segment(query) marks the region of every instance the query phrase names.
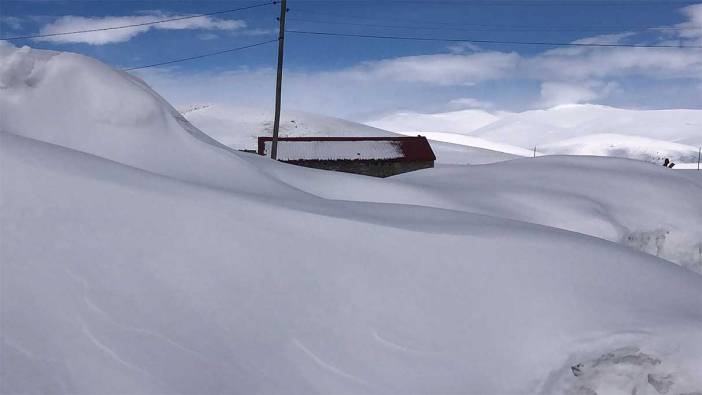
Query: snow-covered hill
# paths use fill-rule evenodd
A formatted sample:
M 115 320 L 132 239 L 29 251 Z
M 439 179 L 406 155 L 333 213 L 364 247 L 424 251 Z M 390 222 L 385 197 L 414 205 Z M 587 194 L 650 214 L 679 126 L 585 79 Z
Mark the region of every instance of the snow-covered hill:
M 701 188 L 694 172 L 675 172 L 632 160 L 615 167 L 608 159 L 560 157 L 510 161 L 492 165 L 446 167 L 385 180 L 300 168 L 233 151 L 200 133 L 143 83 L 82 56 L 0 46 L 0 271 L 0 393 L 244 393 L 248 394 L 545 393 L 658 394 L 661 387 L 672 393 L 702 392 L 702 276 L 619 243 L 563 229 L 597 214 L 583 229 L 607 229 L 614 220 L 622 226 L 647 226 L 663 217 L 679 231 L 700 216 L 701 201 L 688 196 L 676 210 L 650 198 L 628 205 L 624 189 L 647 192 L 658 179 L 667 193 L 696 194 Z M 569 216 L 561 221 L 548 213 L 551 207 Z M 596 181 L 578 178 L 588 172 L 597 172 Z M 611 196 L 599 198 L 603 184 Z M 541 178 L 547 188 L 537 191 Z
M 622 157 L 660 163 L 662 158 L 667 157 L 678 163 L 697 162 L 698 147 L 702 145 L 702 110 L 629 110 L 598 105 L 584 104 L 580 105 L 563 105 L 544 110 L 535 110 L 518 113 L 501 113 L 491 114 L 481 110 L 471 110 L 433 114 L 400 113 L 369 121 L 368 125 L 379 126 L 391 131 L 400 132 L 406 129 L 427 134 L 434 132 L 440 133 L 445 141 L 461 144 L 466 135 L 498 144 L 507 144 L 529 150 L 536 147 L 539 152 L 564 155 L 593 155 Z M 466 140 L 464 144 L 473 144 L 473 140 Z M 480 146 L 490 146 L 484 143 Z
M 272 135 L 273 125 L 273 115 L 271 110 L 253 107 L 222 105 L 201 105 L 182 108 L 181 113 L 193 124 L 224 144 L 239 149 L 247 148 L 256 149 L 258 136 Z M 280 135 L 287 137 L 312 136 L 327 136 L 331 134 L 338 136 L 392 136 L 396 134 L 384 130 L 336 118 L 296 111 L 285 110 L 281 117 Z
M 191 105 L 180 109 L 181 113 L 194 125 L 222 143 L 234 149 L 256 149 L 258 136 L 271 136 L 273 114 L 270 109 L 216 104 L 209 105 Z M 395 136 L 399 134 L 347 120 L 298 111 L 286 110 L 281 113 L 280 135 L 287 137 L 314 136 Z M 502 150 L 502 146 L 489 143 L 472 145 L 458 144 L 438 138 L 430 143 L 436 155 L 438 163 L 449 164 L 484 164 L 513 159 L 519 157 L 518 149 L 512 150 Z
M 542 153 L 551 154 L 580 155 L 589 155 L 619 157 L 630 158 L 655 163 L 662 163 L 665 158 L 670 158 L 679 163 L 692 163 L 697 161 L 699 149 L 692 146 L 643 137 L 609 134 L 594 134 L 560 141 L 556 143 L 542 145 L 538 148 Z
M 472 131 L 488 125 L 499 120 L 499 116 L 483 110 L 462 110 L 442 113 L 426 114 L 411 112 L 403 112 L 391 113 L 380 117 L 374 121 L 367 122 L 369 125 L 399 133 L 449 132 L 457 134 L 467 134 Z
M 563 105 L 544 110 L 535 110 L 502 116 L 498 121 L 474 130 L 471 135 L 491 140 L 527 147 L 549 144 L 572 138 L 598 134 L 612 134 L 642 137 L 695 146 L 702 144 L 702 110 L 629 110 L 597 105 L 587 105 Z

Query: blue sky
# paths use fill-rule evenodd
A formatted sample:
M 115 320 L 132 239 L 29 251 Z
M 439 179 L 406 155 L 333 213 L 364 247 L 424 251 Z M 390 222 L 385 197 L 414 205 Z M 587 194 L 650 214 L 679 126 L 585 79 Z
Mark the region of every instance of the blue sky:
M 702 108 L 702 49 L 561 48 L 545 46 L 399 41 L 288 34 L 286 41 L 285 103 L 288 107 L 356 118 L 400 110 L 441 111 L 465 108 L 517 111 L 570 103 L 594 103 L 633 108 Z M 362 34 L 514 41 L 624 43 L 702 45 L 702 6 L 690 1 L 505 0 L 479 1 L 289 1 L 288 29 Z M 276 37 L 278 7 L 271 5 L 178 23 L 57 37 L 47 40 L 15 40 L 12 44 L 83 53 L 118 68 L 133 67 L 265 41 Z M 135 72 L 175 104 L 225 102 L 268 105 L 274 92 L 275 43 L 237 52 Z M 0 2 L 0 23 L 3 37 L 111 26 L 236 8 L 263 3 L 252 1 L 4 1 Z

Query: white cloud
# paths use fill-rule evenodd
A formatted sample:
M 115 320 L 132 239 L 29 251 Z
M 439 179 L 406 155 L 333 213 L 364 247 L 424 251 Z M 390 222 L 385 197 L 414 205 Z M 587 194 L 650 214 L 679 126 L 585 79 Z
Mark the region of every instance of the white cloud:
M 475 109 L 473 108 L 482 109 L 488 109 L 494 107 L 495 105 L 493 102 L 481 100 L 469 97 L 464 97 L 450 100 L 448 104 L 449 108 L 454 109 Z
M 624 32 L 622 33 L 610 34 L 606 34 L 588 37 L 580 39 L 573 41 L 573 43 L 582 44 L 619 44 L 624 43 L 625 39 L 631 37 L 636 34 L 632 32 Z
M 678 107 L 699 108 L 702 83 L 702 49 L 568 47 L 548 50 L 530 55 L 492 51 L 478 52 L 453 52 L 392 58 L 368 61 L 340 69 L 323 71 L 286 70 L 284 81 L 284 107 L 334 115 L 365 118 L 374 114 L 401 109 L 420 112 L 443 111 L 448 109 L 485 108 L 514 111 L 570 103 L 593 103 L 627 107 L 663 108 Z M 224 102 L 268 106 L 273 100 L 275 78 L 273 69 L 242 69 L 234 72 L 214 70 L 193 75 L 178 73 L 175 68 L 169 71 L 145 75 L 145 79 L 177 105 L 195 102 Z M 648 43 L 661 43 L 666 41 L 651 41 L 651 36 L 626 33 L 580 38 L 579 43 L 640 43 L 644 37 Z M 686 29 L 661 32 L 664 39 L 677 43 L 692 39 L 690 31 Z M 686 7 L 683 11 L 688 17 L 687 23 L 698 24 L 702 17 L 702 7 Z
M 468 52 L 478 52 L 482 51 L 482 48 L 475 44 L 467 42 L 459 43 L 449 45 L 447 48 L 450 53 L 460 54 Z
M 252 28 L 254 29 L 248 29 L 241 32 L 243 35 L 252 36 L 258 36 L 276 34 L 278 33 L 278 29 L 277 29 Z
M 681 13 L 689 19 L 686 22 L 676 25 L 676 28 L 683 29 L 679 31 L 680 37 L 691 40 L 691 43 L 696 44 L 702 44 L 702 3 L 688 6 L 681 9 Z
M 606 83 L 596 81 L 579 84 L 558 82 L 542 82 L 540 91 L 541 95 L 542 105 L 548 107 L 565 104 L 575 104 L 591 102 L 608 96 L 617 88 L 617 84 L 613 82 Z
M 20 18 L 12 16 L 0 16 L 0 25 L 4 25 L 8 27 L 12 30 L 19 30 L 22 26 L 22 22 Z
M 201 33 L 203 34 L 199 34 L 197 37 L 202 40 L 213 40 L 218 38 L 220 37 L 216 34 L 212 33 Z
M 562 48 L 549 51 L 528 60 L 526 64 L 527 68 L 526 72 L 535 79 L 585 80 L 595 78 L 601 78 L 625 76 L 645 76 L 665 79 L 682 78 L 702 78 L 702 49 L 654 48 L 633 48 L 629 47 L 607 48 Z
M 47 41 L 61 43 L 85 43 L 95 45 L 101 45 L 111 43 L 125 42 L 138 35 L 153 29 L 176 30 L 191 29 L 214 30 L 233 30 L 242 29 L 247 26 L 244 20 L 227 20 L 209 17 L 199 17 L 190 19 L 167 22 L 151 25 L 84 33 L 37 38 L 36 41 Z M 63 16 L 44 26 L 40 29 L 39 34 L 50 34 L 73 31 L 100 29 L 117 26 L 148 23 L 163 19 L 182 17 L 178 15 L 168 15 L 159 13 L 149 15 L 117 17 L 113 16 L 101 17 Z
M 367 62 L 342 72 L 358 80 L 374 80 L 408 82 L 436 85 L 473 85 L 479 82 L 503 78 L 513 73 L 520 59 L 519 55 L 515 53 L 485 52 L 472 54 L 441 54 L 410 56 Z
M 702 79 L 702 49 L 695 48 L 683 49 L 679 48 L 613 47 L 565 47 L 546 51 L 527 60 L 525 64 L 525 73 L 534 79 L 557 79 L 566 81 L 638 76 L 662 79 L 672 79 L 683 78 Z M 644 37 L 632 32 L 626 32 L 588 37 L 573 41 L 580 44 L 618 44 L 627 43 L 631 44 L 678 45 L 689 45 L 702 44 L 702 3 L 682 8 L 681 12 L 689 19 L 685 22 L 677 25 L 672 30 L 659 30 L 665 37 L 656 41 L 639 41 Z M 700 42 L 691 42 L 690 39 L 696 39 Z

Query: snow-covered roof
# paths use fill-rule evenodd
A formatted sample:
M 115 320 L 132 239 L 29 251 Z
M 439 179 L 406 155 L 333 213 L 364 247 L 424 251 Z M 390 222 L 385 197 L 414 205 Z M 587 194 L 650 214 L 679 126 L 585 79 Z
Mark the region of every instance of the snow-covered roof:
M 294 138 L 279 138 L 277 159 L 285 161 L 308 160 L 397 160 L 420 161 L 432 161 L 436 159 L 434 154 L 426 138 L 422 137 L 298 137 Z M 258 154 L 266 156 L 270 156 L 272 137 L 259 137 Z

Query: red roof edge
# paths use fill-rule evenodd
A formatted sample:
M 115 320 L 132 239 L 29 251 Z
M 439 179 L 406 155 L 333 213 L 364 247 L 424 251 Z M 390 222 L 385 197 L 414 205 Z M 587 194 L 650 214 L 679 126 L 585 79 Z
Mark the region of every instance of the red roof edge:
M 390 141 L 397 142 L 400 146 L 405 157 L 401 160 L 410 161 L 435 161 L 436 157 L 427 139 L 423 136 L 407 136 L 405 137 L 286 137 L 278 138 L 278 141 L 299 142 L 327 141 L 344 142 L 367 141 Z M 265 149 L 265 142 L 272 141 L 272 137 L 258 137 L 258 155 L 264 155 Z

